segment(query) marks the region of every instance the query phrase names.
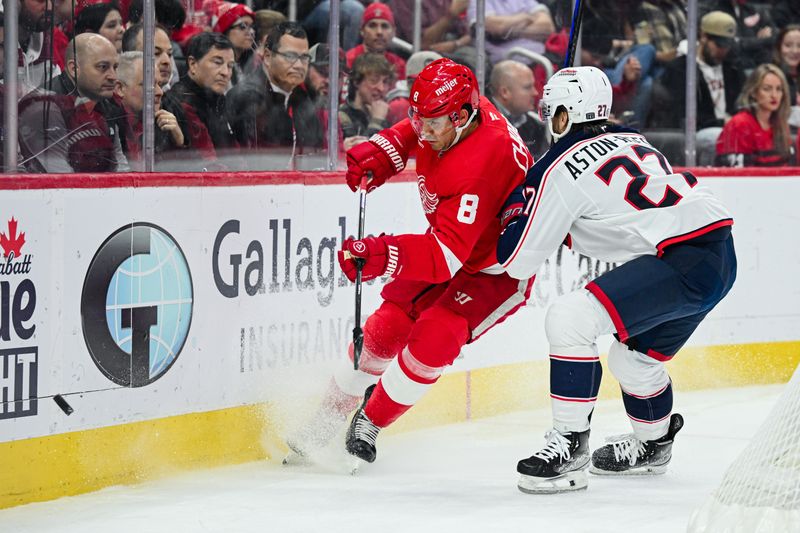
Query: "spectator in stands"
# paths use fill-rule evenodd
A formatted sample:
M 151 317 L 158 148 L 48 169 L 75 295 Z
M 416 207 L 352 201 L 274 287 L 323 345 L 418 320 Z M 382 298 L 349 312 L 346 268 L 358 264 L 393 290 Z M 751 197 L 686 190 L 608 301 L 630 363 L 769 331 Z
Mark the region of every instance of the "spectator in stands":
M 156 22 L 164 26 L 170 32 L 175 32 L 181 29 L 186 21 L 186 10 L 181 0 L 159 0 L 155 2 L 155 18 Z M 143 0 L 131 0 L 128 11 L 129 23 L 133 24 L 142 22 L 143 4 Z
M 306 32 L 301 25 L 295 22 L 283 22 L 274 27 L 265 42 L 263 67 L 248 77 L 231 91 L 229 115 L 236 137 L 242 146 L 263 148 L 276 147 L 292 147 L 291 160 L 294 161 L 294 155 L 303 153 L 304 149 L 321 147 L 323 135 L 322 128 L 313 100 L 303 85 L 311 59 Z
M 736 111 L 736 102 L 744 82 L 744 77 L 741 71 L 727 59 L 736 37 L 736 22 L 729 14 L 719 11 L 713 11 L 703 16 L 700 23 L 700 33 L 697 51 L 697 113 L 696 122 L 697 162 L 701 165 L 709 165 L 713 163 L 716 141 L 722 127 Z M 653 105 L 655 127 L 682 128 L 685 120 L 686 56 L 680 56 L 668 63 L 659 79 L 654 97 L 658 100 Z
M 487 0 L 485 6 L 486 49 L 492 63 L 498 62 L 506 58 L 509 50 L 515 47 L 521 47 L 536 53 L 543 54 L 545 50 L 545 41 L 555 30 L 554 22 L 546 5 L 535 0 Z M 476 0 L 470 0 L 467 16 L 470 26 L 474 25 L 477 19 L 476 8 Z M 527 58 L 519 55 L 519 59 L 527 64 L 532 62 Z
M 612 86 L 613 95 L 612 120 L 617 123 L 632 123 L 639 120 L 633 110 L 637 96 L 637 90 L 640 86 L 642 68 L 636 55 L 631 54 L 625 57 L 620 81 Z M 609 55 L 612 49 L 613 43 L 611 36 L 600 31 L 589 31 L 582 37 L 581 56 L 581 66 L 593 66 L 602 69 L 611 62 Z M 596 22 L 592 22 L 586 26 L 590 29 Z
M 173 75 L 170 81 L 170 86 L 174 85 L 178 80 L 186 75 L 187 67 L 184 51 L 192 37 L 198 34 L 201 30 L 189 24 L 184 25 L 187 15 L 181 0 L 159 0 L 155 3 L 155 21 L 167 30 L 171 40 L 173 51 Z M 128 11 L 129 25 L 142 22 L 142 6 L 143 0 L 131 0 Z
M 359 143 L 367 141 L 370 136 L 388 127 L 387 117 L 389 108 L 386 95 L 394 83 L 395 72 L 393 66 L 382 54 L 372 53 L 359 55 L 354 62 L 349 82 L 347 101 L 339 108 L 339 119 L 344 137 L 344 149 L 348 150 Z
M 497 108 L 516 128 L 531 154 L 537 159 L 549 149 L 546 133 L 546 128 L 534 113 L 538 100 L 539 93 L 536 88 L 533 71 L 525 64 L 512 60 L 505 60 L 495 64 L 492 70 L 489 83 L 490 93 L 490 98 Z
M 725 125 L 716 143 L 716 164 L 722 166 L 780 166 L 795 162 L 788 122 L 790 109 L 788 93 L 788 85 L 783 73 L 777 66 L 767 63 L 756 68 L 748 78 L 737 102 L 740 109 Z
M 49 26 L 51 18 L 47 14 L 47 0 L 20 0 L 18 22 L 18 54 L 19 60 L 17 77 L 19 85 L 19 95 L 22 96 L 42 85 L 50 79 L 50 75 L 57 76 L 62 70 L 53 62 L 53 57 L 50 53 L 50 47 L 46 46 L 45 31 Z
M 772 10 L 773 20 L 777 22 L 780 28 L 790 24 L 795 24 L 800 25 L 800 3 L 795 0 L 775 0 Z
M 164 93 L 160 101 L 161 108 L 175 116 L 181 128 L 188 145 L 190 137 L 188 120 L 184 111 L 181 101 L 177 99 L 174 93 L 168 92 L 171 87 L 170 83 L 174 70 L 174 64 L 172 60 L 173 48 L 166 29 L 159 24 L 155 26 L 154 37 L 154 47 L 157 82 Z M 143 26 L 140 22 L 128 28 L 123 35 L 123 52 L 135 51 L 143 52 Z
M 315 106 L 320 123 L 323 137 L 323 148 L 327 149 L 328 143 L 327 133 L 329 124 L 330 108 L 329 96 L 330 92 L 330 53 L 328 45 L 324 43 L 318 43 L 309 49 L 309 54 L 311 58 L 307 76 L 305 82 L 305 86 Z M 346 59 L 344 50 L 339 48 L 339 101 L 343 94 L 343 83 L 349 74 L 349 70 L 346 65 Z M 340 124 L 338 128 L 338 148 L 343 154 L 343 136 Z M 338 109 L 334 109 L 333 116 L 338 120 Z
M 400 79 L 405 79 L 405 62 L 402 58 L 388 50 L 395 35 L 395 25 L 394 16 L 388 5 L 378 2 L 369 5 L 364 12 L 361 25 L 361 35 L 364 43 L 346 51 L 347 66 L 352 69 L 356 58 L 365 53 L 375 53 L 382 54 L 395 67 L 396 77 Z
M 656 50 L 643 24 L 637 32 L 634 28 L 634 20 L 642 5 L 642 0 L 626 0 L 615 2 L 588 1 L 583 24 L 582 41 L 603 42 L 604 55 L 595 62 L 585 63 L 603 69 L 613 86 L 627 89 L 627 85 L 633 83 L 635 86 L 614 97 L 614 113 L 617 119 L 639 129 L 645 122 L 649 111 L 656 64 Z M 626 116 L 622 117 L 624 111 Z
M 349 50 L 357 45 L 362 18 L 365 10 L 363 3 L 357 0 L 341 0 L 340 5 L 340 15 L 341 45 L 345 50 Z M 330 0 L 323 0 L 317 4 L 305 17 L 299 17 L 308 33 L 312 38 L 311 42 L 327 42 L 330 16 Z
M 167 30 L 159 24 L 155 26 L 154 35 L 154 48 L 156 67 L 156 77 L 163 90 L 168 90 L 173 70 L 173 65 L 172 56 L 173 52 L 172 45 Z M 143 26 L 140 22 L 129 27 L 123 35 L 122 44 L 122 52 L 136 51 L 143 52 Z
M 309 49 L 309 54 L 311 58 L 305 83 L 306 88 L 317 109 L 327 109 L 330 86 L 329 70 L 330 62 L 329 46 L 324 43 L 317 43 Z M 340 47 L 339 54 L 339 80 L 340 96 L 343 82 L 349 71 L 346 65 L 346 60 L 344 51 Z
M 687 5 L 685 0 L 644 0 L 631 18 L 634 26 L 634 39 L 636 44 L 643 45 L 651 44 L 655 49 L 655 65 L 652 71 L 652 76 L 658 76 L 665 65 L 677 57 L 677 49 L 680 42 L 686 39 L 687 17 Z
M 125 30 L 118 5 L 114 2 L 108 3 L 97 3 L 88 5 L 82 8 L 77 15 L 74 31 L 76 35 L 88 32 L 91 33 L 97 33 L 107 38 L 113 44 L 118 53 L 122 51 L 122 37 Z
M 114 93 L 125 112 L 124 126 L 120 132 L 120 144 L 132 169 L 136 171 L 144 171 L 144 164 L 142 147 L 144 98 L 143 52 L 123 52 L 120 56 Z M 175 115 L 161 108 L 161 100 L 164 93 L 158 82 L 154 83 L 154 110 L 155 114 L 154 145 L 156 163 L 168 152 L 186 148 L 185 138 Z
M 53 18 L 53 23 L 45 32 L 45 42 L 44 46 L 45 50 L 52 50 L 53 63 L 57 65 L 62 71 L 65 65 L 64 61 L 65 57 L 66 48 L 69 38 L 64 30 L 65 26 L 69 26 L 71 34 L 72 22 L 72 0 L 52 0 L 53 8 L 51 14 Z
M 773 63 L 779 66 L 783 71 L 787 79 L 789 90 L 789 101 L 791 106 L 800 106 L 800 62 L 800 25 L 795 24 L 791 24 L 786 26 L 779 32 L 773 55 Z
M 218 5 L 216 16 L 212 20 L 213 26 L 212 31 L 225 35 L 233 43 L 236 64 L 231 81 L 232 85 L 238 84 L 246 72 L 247 65 L 253 55 L 254 37 L 254 21 L 255 13 L 245 5 L 231 2 L 223 2 Z
M 706 11 L 720 11 L 731 15 L 737 23 L 738 34 L 731 58 L 741 70 L 747 73 L 758 65 L 770 62 L 775 39 L 777 31 L 768 7 L 752 1 L 748 2 L 743 0 L 711 0 L 705 3 Z
M 280 23 L 288 20 L 286 16 L 280 12 L 272 10 L 263 9 L 255 12 L 254 22 L 255 38 L 255 47 L 256 51 L 262 50 L 267 37 L 271 30 Z
M 31 172 L 96 172 L 129 171 L 129 166 L 121 148 L 119 134 L 124 112 L 111 100 L 115 84 L 118 55 L 113 44 L 100 34 L 85 33 L 77 35 L 66 49 L 66 71 L 52 81 L 50 91 L 42 89 L 29 94 L 19 103 L 19 147 L 24 160 L 22 165 Z
M 411 87 L 419 74 L 425 66 L 434 61 L 443 57 L 439 54 L 432 51 L 420 51 L 411 55 L 408 60 L 406 66 L 406 79 L 398 81 L 395 86 L 387 93 L 386 98 L 389 104 L 389 110 L 387 116 L 387 121 L 390 126 L 408 117 L 408 113 L 410 105 L 408 99 Z
M 474 69 L 477 64 L 476 48 L 472 45 L 472 40 L 466 18 L 469 0 L 431 0 L 421 3 L 421 49 L 433 51 L 467 65 Z M 390 4 L 395 15 L 398 37 L 413 44 L 414 0 L 393 0 Z
M 170 92 L 182 105 L 186 116 L 187 124 L 184 131 L 189 130 L 191 147 L 199 152 L 205 160 L 216 160 L 239 147 L 227 117 L 225 92 L 230 82 L 235 63 L 233 45 L 226 37 L 218 33 L 204 32 L 192 38 L 187 48 L 188 75 L 173 86 Z

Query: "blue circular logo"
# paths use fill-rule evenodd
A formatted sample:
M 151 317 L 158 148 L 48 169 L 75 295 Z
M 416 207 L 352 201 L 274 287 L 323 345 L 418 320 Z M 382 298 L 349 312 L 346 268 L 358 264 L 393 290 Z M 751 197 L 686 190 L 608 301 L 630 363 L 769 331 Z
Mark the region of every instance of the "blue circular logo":
M 159 379 L 175 362 L 187 339 L 192 317 L 193 297 L 192 279 L 185 256 L 176 241 L 163 229 L 149 223 L 135 223 L 117 230 L 101 246 L 89 266 L 83 288 L 81 306 L 82 322 L 85 341 L 95 364 L 111 381 L 125 386 L 140 387 Z

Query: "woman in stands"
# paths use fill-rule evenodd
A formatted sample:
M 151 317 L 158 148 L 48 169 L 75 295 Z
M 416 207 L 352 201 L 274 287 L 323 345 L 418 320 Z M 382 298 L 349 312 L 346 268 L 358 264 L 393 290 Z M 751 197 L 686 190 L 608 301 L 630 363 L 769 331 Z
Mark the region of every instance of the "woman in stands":
M 218 8 L 218 14 L 213 18 L 213 31 L 225 35 L 233 45 L 236 63 L 231 80 L 231 85 L 236 85 L 247 72 L 247 66 L 254 53 L 254 44 L 255 40 L 254 27 L 255 14 L 250 8 L 243 4 L 227 2 L 222 2 Z
M 779 166 L 796 163 L 788 122 L 790 110 L 788 82 L 780 68 L 772 64 L 761 64 L 753 71 L 748 78 L 737 101 L 738 111 L 725 125 L 717 141 L 716 150 L 716 165 L 721 166 Z
M 791 106 L 800 106 L 800 84 L 797 83 L 800 78 L 800 25 L 794 24 L 790 24 L 783 28 L 778 35 L 773 57 L 773 63 L 779 66 L 783 71 L 787 79 L 789 87 L 789 101 Z
M 105 3 L 92 4 L 85 7 L 78 13 L 75 25 L 75 35 L 83 33 L 97 33 L 107 38 L 115 47 L 119 54 L 122 49 L 122 37 L 124 33 L 124 28 L 122 19 L 119 8 L 115 2 Z

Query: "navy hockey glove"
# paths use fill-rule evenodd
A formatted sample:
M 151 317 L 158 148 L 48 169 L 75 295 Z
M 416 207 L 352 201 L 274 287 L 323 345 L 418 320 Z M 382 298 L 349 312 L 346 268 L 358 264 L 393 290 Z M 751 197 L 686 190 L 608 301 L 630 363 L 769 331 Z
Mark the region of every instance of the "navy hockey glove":
M 505 228 L 510 224 L 521 216 L 525 208 L 527 201 L 524 192 L 524 188 L 521 184 L 513 190 L 507 199 L 501 211 L 500 215 L 501 231 L 506 229 Z

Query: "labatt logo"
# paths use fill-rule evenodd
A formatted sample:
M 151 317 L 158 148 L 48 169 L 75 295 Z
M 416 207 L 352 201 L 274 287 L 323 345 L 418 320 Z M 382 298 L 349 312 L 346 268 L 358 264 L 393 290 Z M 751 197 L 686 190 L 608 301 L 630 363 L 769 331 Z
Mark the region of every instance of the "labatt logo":
M 7 232 L 0 232 L 0 247 L 3 251 L 2 261 L 0 263 L 0 275 L 27 274 L 30 272 L 31 264 L 31 255 L 29 254 L 22 256 L 22 248 L 26 242 L 24 232 L 18 234 L 18 221 L 12 218 L 7 222 Z M 21 258 L 19 261 L 13 261 L 17 258 Z

